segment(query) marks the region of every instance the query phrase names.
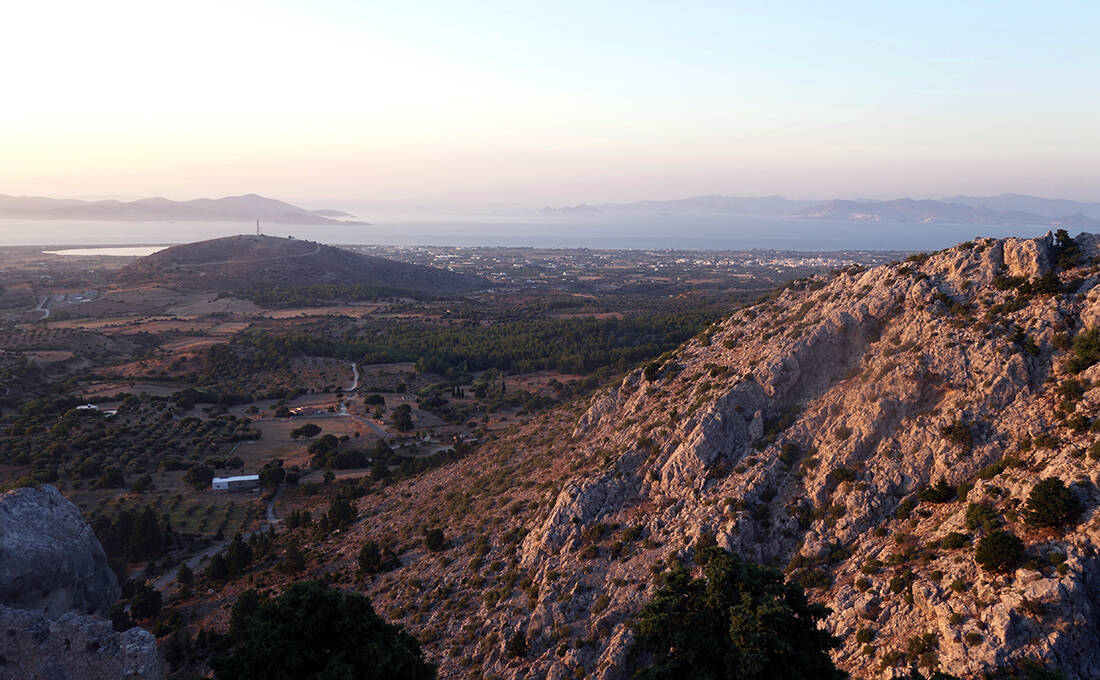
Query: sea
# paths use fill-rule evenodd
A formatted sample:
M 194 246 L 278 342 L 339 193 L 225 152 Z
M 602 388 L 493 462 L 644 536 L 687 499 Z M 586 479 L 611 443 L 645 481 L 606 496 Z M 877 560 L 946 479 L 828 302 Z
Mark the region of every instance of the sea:
M 369 224 L 292 225 L 262 222 L 263 233 L 342 245 L 505 247 L 618 249 L 727 250 L 769 249 L 803 251 L 875 250 L 880 251 L 926 251 L 939 249 L 979 237 L 1034 237 L 1049 232 L 1050 226 L 883 222 L 793 219 L 717 214 L 674 214 L 613 211 L 571 214 L 511 211 L 507 212 L 397 213 L 363 216 Z M 255 233 L 255 222 L 155 221 L 93 221 L 0 219 L 0 246 L 47 246 L 51 250 L 84 250 L 88 246 L 161 246 L 239 234 Z M 121 255 L 147 254 L 147 249 L 116 252 Z

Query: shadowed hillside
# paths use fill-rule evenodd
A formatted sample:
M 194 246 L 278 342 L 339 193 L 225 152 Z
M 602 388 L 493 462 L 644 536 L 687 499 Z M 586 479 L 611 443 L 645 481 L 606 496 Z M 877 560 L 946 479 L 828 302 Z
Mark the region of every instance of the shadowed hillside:
M 490 285 L 485 279 L 435 268 L 364 255 L 314 242 L 266 236 L 240 235 L 171 247 L 136 261 L 119 272 L 118 280 L 130 283 L 162 283 L 204 290 L 240 290 L 262 286 L 298 287 L 319 284 L 364 285 L 400 291 L 433 294 L 471 291 Z

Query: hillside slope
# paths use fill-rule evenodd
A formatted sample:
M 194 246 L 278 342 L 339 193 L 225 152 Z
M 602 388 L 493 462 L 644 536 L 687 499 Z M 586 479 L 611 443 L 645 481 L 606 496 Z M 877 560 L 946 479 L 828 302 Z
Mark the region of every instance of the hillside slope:
M 1100 676 L 1099 495 L 1100 447 L 1095 445 L 1100 399 L 1100 331 L 1100 280 L 1096 237 L 1084 234 L 1063 250 L 1049 238 L 968 243 L 927 257 L 868 270 L 856 268 L 801 282 L 716 324 L 707 332 L 574 411 L 559 409 L 464 460 L 362 499 L 361 523 L 315 547 L 319 572 L 350 572 L 362 542 L 374 539 L 395 550 L 402 565 L 363 586 L 388 615 L 415 630 L 446 677 L 468 677 L 473 669 L 502 677 L 630 677 L 631 621 L 652 592 L 652 574 L 673 558 L 690 564 L 700 539 L 781 568 L 834 610 L 827 625 L 845 641 L 836 662 L 856 678 L 890 678 L 913 663 L 974 679 L 1029 659 L 1043 660 L 1075 680 Z M 1065 526 L 1043 528 L 1026 521 L 1028 498 L 1040 479 L 1063 479 L 1083 513 Z M 1015 533 L 1027 551 L 1001 573 L 978 566 L 975 545 L 999 529 Z M 439 554 L 426 551 L 418 539 L 429 526 L 443 528 L 449 544 Z M 528 641 L 526 658 L 509 658 L 505 644 L 519 631 Z
M 487 281 L 478 277 L 361 254 L 315 242 L 267 236 L 241 235 L 175 246 L 139 259 L 118 272 L 118 280 L 131 283 L 164 283 L 205 290 L 238 290 L 260 286 L 294 287 L 316 284 L 358 284 L 432 294 L 475 290 L 490 285 Z

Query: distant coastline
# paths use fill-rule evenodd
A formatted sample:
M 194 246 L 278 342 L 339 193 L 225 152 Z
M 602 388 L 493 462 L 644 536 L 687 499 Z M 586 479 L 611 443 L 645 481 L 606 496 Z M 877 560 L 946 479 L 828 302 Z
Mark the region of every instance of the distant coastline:
M 204 198 L 182 201 L 159 198 L 140 199 L 131 201 L 105 200 L 92 201 L 26 196 L 14 196 L 0 195 L 0 219 L 41 220 L 134 221 L 257 221 L 282 224 L 307 225 L 341 225 L 364 226 L 368 224 L 343 211 L 327 209 L 313 210 L 254 194 L 219 198 Z
M 1087 230 L 1100 229 L 1100 203 L 1092 203 L 1014 194 L 1003 194 L 989 197 L 956 196 L 944 199 L 841 200 L 815 201 L 793 200 L 778 196 L 755 197 L 703 196 L 672 200 L 596 205 L 582 204 L 560 207 L 543 207 L 541 214 L 576 214 L 642 212 L 654 212 L 674 214 L 723 214 L 731 216 L 930 224 L 938 223 L 1017 226 L 1041 225 L 1056 228 Z

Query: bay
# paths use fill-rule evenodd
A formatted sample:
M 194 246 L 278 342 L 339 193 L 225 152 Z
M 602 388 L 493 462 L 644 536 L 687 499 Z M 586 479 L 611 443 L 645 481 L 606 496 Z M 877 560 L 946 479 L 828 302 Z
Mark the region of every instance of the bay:
M 396 213 L 365 217 L 371 224 L 291 225 L 268 223 L 262 225 L 265 234 L 306 239 L 332 244 L 360 245 L 365 244 L 408 246 L 428 245 L 482 247 L 722 250 L 770 249 L 809 251 L 864 250 L 935 250 L 978 237 L 1038 237 L 1051 229 L 1044 225 L 991 225 L 790 219 L 716 214 L 673 214 L 609 212 L 574 214 L 511 211 L 505 212 Z M 0 245 L 31 245 L 56 247 L 166 245 L 255 232 L 255 222 L 145 221 L 93 221 L 0 219 Z

